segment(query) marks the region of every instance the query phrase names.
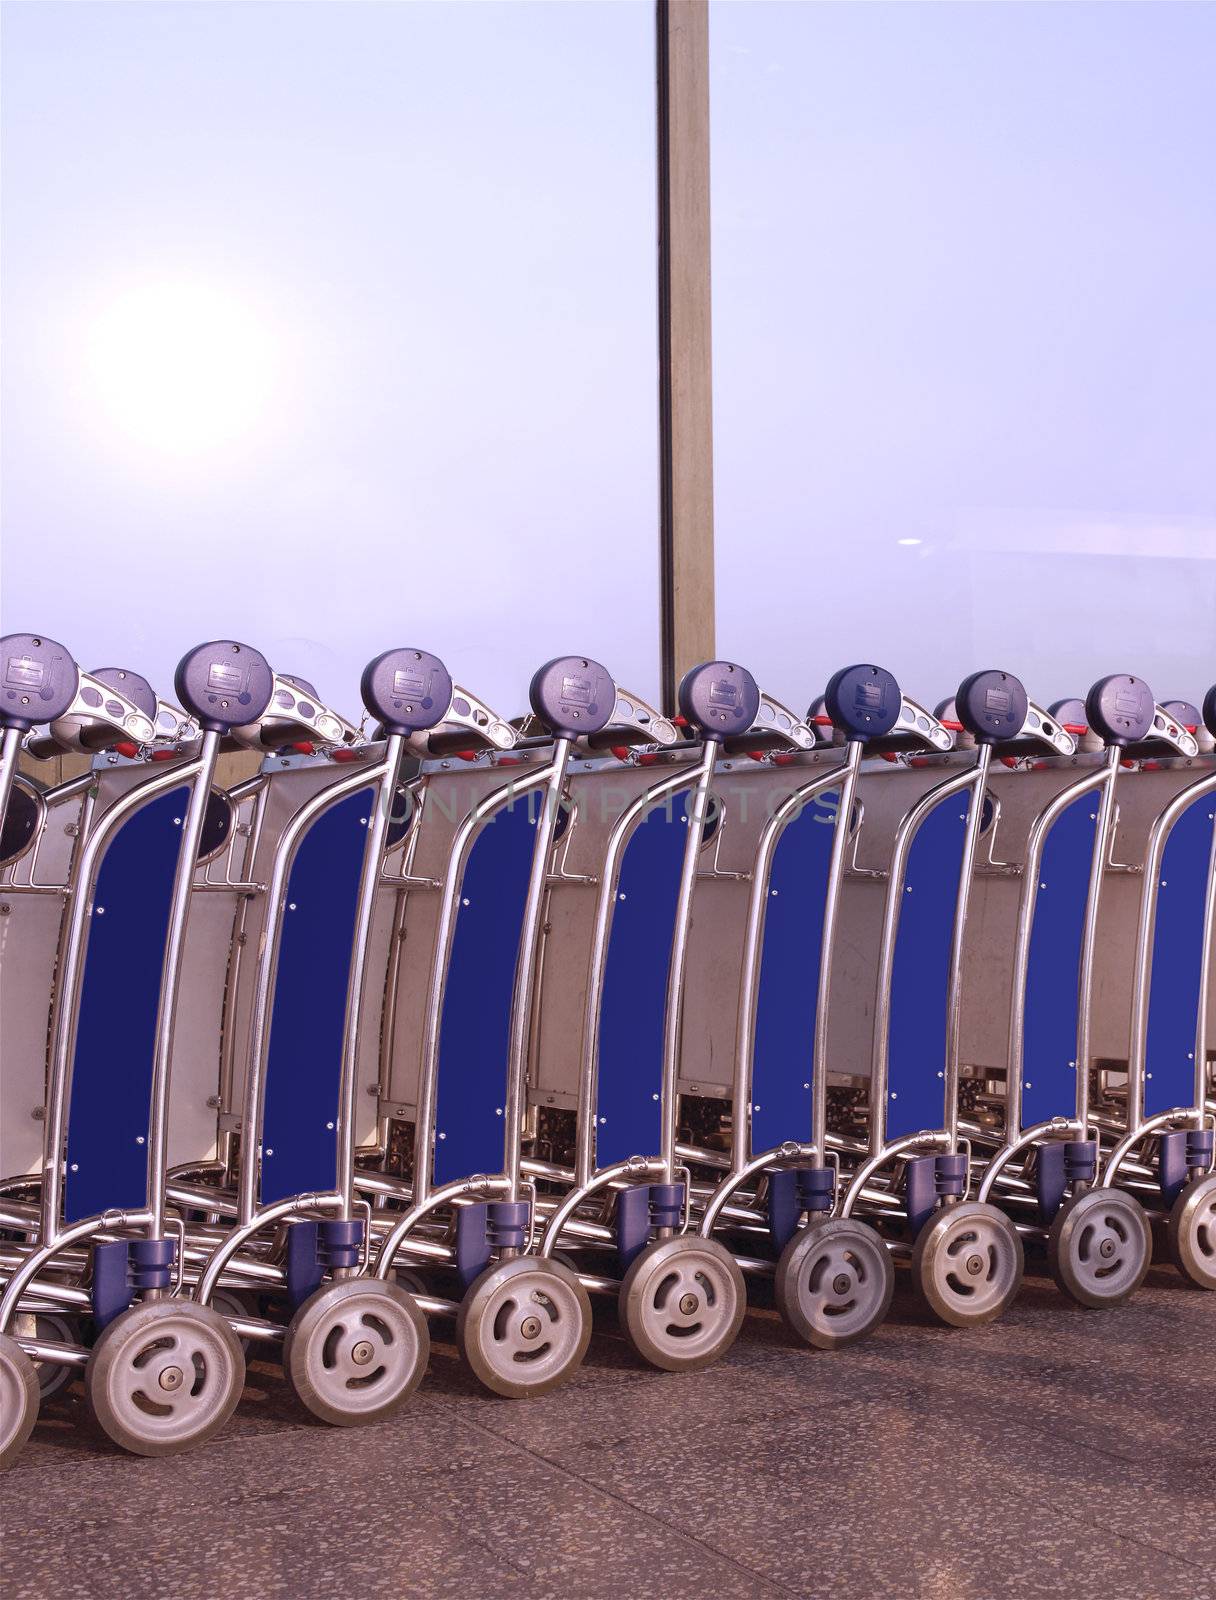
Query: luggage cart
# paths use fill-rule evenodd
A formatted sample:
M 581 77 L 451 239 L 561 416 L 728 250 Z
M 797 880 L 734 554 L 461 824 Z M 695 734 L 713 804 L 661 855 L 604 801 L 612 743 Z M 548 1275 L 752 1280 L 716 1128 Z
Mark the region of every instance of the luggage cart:
M 1102 756 L 1079 777 L 1065 783 L 1035 815 L 1023 841 L 1009 840 L 1010 853 L 1022 858 L 1011 976 L 1007 1064 L 1001 1098 L 1003 1137 L 984 1164 L 978 1195 L 985 1204 L 1021 1192 L 1030 1168 L 1041 1226 L 1024 1220 L 1020 1233 L 1045 1245 L 1052 1277 L 1079 1303 L 1093 1307 L 1119 1304 L 1140 1285 L 1152 1257 L 1149 1230 L 1141 1206 L 1126 1193 L 1101 1187 L 1101 1135 L 1091 1106 L 1095 1061 L 1092 1039 L 1095 1023 L 1094 990 L 1101 904 L 1115 833 L 1120 776 L 1130 752 L 1172 750 L 1189 757 L 1197 753 L 1195 739 L 1157 707 L 1143 680 L 1123 674 L 1099 680 L 1085 701 L 1085 723 L 1101 742 Z
M 596 762 L 579 762 L 570 784 L 571 820 L 553 868 L 545 916 L 547 933 L 530 1083 L 531 1104 L 537 1121 L 534 1154 L 524 1168 L 542 1187 L 542 1208 L 548 1215 L 573 1189 L 586 1188 L 600 1171 L 624 1162 L 639 1180 L 660 1163 L 633 1152 L 660 1149 L 662 1076 L 667 979 L 690 805 L 690 770 L 700 755 L 698 744 L 687 740 L 666 750 L 617 748 Z M 773 795 L 793 781 L 777 764 L 805 755 L 820 765 L 836 761 L 831 751 L 814 756 L 815 737 L 804 721 L 765 694 L 751 730 L 724 741 L 711 792 L 689 929 L 677 1088 L 677 1155 L 685 1160 L 686 1121 L 714 1119 L 719 1105 L 687 1078 L 689 1057 L 721 1061 L 733 1035 L 735 1013 L 723 999 L 737 988 L 739 874 L 735 844 L 758 829 Z M 623 1269 L 617 1225 L 640 1201 L 626 1195 L 618 1218 L 617 1195 L 625 1180 L 609 1179 L 607 1187 L 593 1187 L 579 1215 L 565 1220 L 562 1259 L 579 1249 L 585 1286 L 615 1295 Z M 702 1197 L 695 1176 L 690 1191 L 694 1209 Z
M 830 1019 L 845 1047 L 832 1066 L 860 1075 L 865 1047 L 869 1045 L 863 1148 L 849 1141 L 852 1159 L 839 1215 L 867 1215 L 901 1243 L 911 1242 L 912 1283 L 937 1316 L 956 1327 L 989 1322 L 1009 1306 L 1023 1277 L 1023 1251 L 1016 1227 L 998 1207 L 971 1198 L 971 1143 L 960 1134 L 960 1024 L 969 904 L 981 835 L 987 818 L 986 790 L 992 759 L 1037 746 L 1063 755 L 1072 752 L 1073 741 L 1048 714 L 1028 702 L 1024 688 L 1011 674 L 989 670 L 965 678 L 955 697 L 957 720 L 972 746 L 941 761 L 958 769 L 941 778 L 933 765 L 907 773 L 908 782 L 861 783 L 862 803 L 873 807 L 865 834 L 892 841 L 881 868 L 853 867 L 839 925 L 853 960 L 837 963 L 834 979 L 848 996 L 872 964 L 877 968 L 871 1025 L 842 997 Z
M 36 1128 L 45 1109 L 47 1020 L 54 994 L 55 968 L 73 861 L 96 813 L 96 778 L 91 772 L 47 788 L 18 774 L 12 782 L 0 850 L 0 892 L 4 899 L 3 945 L 0 949 L 0 1038 L 5 1060 L 5 1092 L 9 1112 L 0 1141 L 0 1192 L 36 1182 L 41 1163 L 41 1141 Z M 104 675 L 79 673 L 74 703 L 52 721 L 47 735 L 31 735 L 23 744 L 26 756 L 45 761 L 66 751 L 110 752 L 108 759 L 119 763 L 118 747 L 134 755 L 152 739 L 157 700 L 144 679 L 123 671 L 125 693 L 111 688 Z
M 70 895 L 73 864 L 92 824 L 107 806 L 102 775 L 108 766 L 134 764 L 154 751 L 162 706 L 144 678 L 123 669 L 80 674 L 74 703 L 50 723 L 47 734 L 31 734 L 24 743 L 24 753 L 38 761 L 67 752 L 91 752 L 94 770 L 47 788 L 21 775 L 13 782 L 0 852 L 0 1057 L 4 1063 L 5 1112 L 0 1130 L 0 1224 L 19 1242 L 36 1233 L 43 1158 L 41 1130 L 46 1114 L 48 1021 L 56 999 L 56 970 Z M 76 1316 L 43 1295 L 41 1306 L 19 1313 L 13 1330 L 20 1335 L 78 1343 Z M 41 1397 L 44 1401 L 71 1380 L 73 1368 L 44 1361 L 37 1364 Z M 0 1246 L 0 1278 L 17 1263 L 21 1245 Z
M 65 931 L 51 1043 L 38 1228 L 0 1298 L 0 1371 L 20 1413 L 7 1450 L 27 1436 L 37 1408 L 31 1357 L 85 1367 L 86 1399 L 109 1437 L 145 1454 L 160 1454 L 211 1435 L 236 1405 L 242 1370 L 239 1347 L 223 1317 L 175 1297 L 184 1269 L 180 1227 L 167 1216 L 165 1171 L 175 1009 L 196 859 L 203 837 L 219 743 L 228 728 L 262 712 L 272 689 L 271 672 L 258 652 L 233 640 L 198 646 L 181 661 L 175 678 L 179 700 L 203 731 L 194 751 L 134 785 L 91 830 L 78 855 Z M 46 1294 L 51 1280 L 85 1293 L 94 1321 L 103 1330 L 91 1351 L 76 1345 L 12 1339 L 7 1332 L 28 1296 Z M 108 1083 L 113 1099 L 104 1103 L 114 1137 L 104 1169 L 88 1171 L 71 1158 L 77 1123 L 73 1075 Z M 139 1041 L 115 1037 L 115 1006 L 152 980 L 157 994 L 153 1028 Z M 132 1086 L 145 1098 L 140 1133 L 129 1122 Z M 112 887 L 124 914 L 105 919 Z
M 886 1316 L 895 1278 L 886 1241 L 867 1221 L 835 1216 L 840 1171 L 838 1153 L 828 1147 L 829 1011 L 841 886 L 850 852 L 856 853 L 864 814 L 856 799 L 863 759 L 917 751 L 945 753 L 953 747 L 953 736 L 923 708 L 903 696 L 893 675 L 876 665 L 858 664 L 834 673 L 817 713 L 840 742 L 809 757 L 785 756 L 763 810 L 733 849 L 746 902 L 745 923 L 729 954 L 739 970 L 728 1168 L 704 1204 L 698 1231 L 705 1237 L 760 1224 L 777 1254 L 774 1298 L 789 1328 L 822 1350 L 842 1347 L 867 1335 Z M 705 1044 L 689 1056 L 687 1031 L 682 1076 L 704 1078 Z M 685 1159 L 707 1164 L 713 1152 L 680 1148 Z M 721 781 L 722 805 L 731 813 L 734 783 Z
M 586 869 L 602 854 L 590 944 L 576 1099 L 574 1163 L 569 1174 L 552 1173 L 567 1189 L 546 1222 L 541 1256 L 588 1246 L 601 1258 L 612 1249 L 617 1274 L 583 1273 L 584 1282 L 617 1298 L 621 1326 L 635 1351 L 651 1363 L 669 1371 L 696 1370 L 718 1358 L 736 1338 L 747 1306 L 742 1274 L 733 1254 L 717 1239 L 700 1236 L 694 1225 L 692 1177 L 678 1150 L 680 1047 L 686 1008 L 695 891 L 706 847 L 720 837 L 724 814 L 714 800 L 714 782 L 725 749 L 759 753 L 767 740 L 798 750 L 811 750 L 815 737 L 799 719 L 759 690 L 750 674 L 733 662 L 715 661 L 691 670 L 680 686 L 680 709 L 700 747 L 676 756 L 674 769 L 639 787 L 622 785 L 621 806 L 595 818 L 581 862 Z M 541 1087 L 563 1082 L 559 1064 Z M 566 1012 L 558 995 L 557 1033 Z
M 380 723 L 377 740 L 361 749 L 340 748 L 321 764 L 278 757 L 265 777 L 271 791 L 254 871 L 268 880 L 258 956 L 247 983 L 248 1046 L 244 1061 L 240 1158 L 234 1200 L 234 1226 L 209 1257 L 195 1293 L 199 1303 L 214 1303 L 223 1274 L 260 1269 L 264 1288 L 284 1287 L 294 1311 L 286 1329 L 237 1315 L 237 1332 L 283 1339 L 284 1375 L 307 1410 L 334 1425 L 363 1424 L 387 1416 L 406 1401 L 424 1373 L 430 1345 L 426 1322 L 409 1292 L 366 1275 L 374 1219 L 366 1191 L 404 1199 L 401 1188 L 359 1169 L 360 1089 L 374 1089 L 387 954 L 383 939 L 378 960 L 371 956 L 377 901 L 396 892 L 385 871 L 385 858 L 409 829 L 418 804 L 416 777 L 403 776 L 406 756 L 437 744 L 510 749 L 515 731 L 465 690 L 454 688 L 443 664 L 429 653 L 404 648 L 382 654 L 365 671 L 362 687 L 367 711 Z M 266 1231 L 286 1233 L 281 1266 L 256 1247 Z M 180 1200 L 206 1204 L 206 1192 L 170 1187 Z
M 1216 1172 L 1212 1171 L 1216 1138 L 1216 1086 L 1212 1078 L 1212 1059 L 1216 1052 L 1216 763 L 1211 750 L 1216 734 L 1216 686 L 1205 697 L 1202 715 L 1186 702 L 1166 702 L 1161 709 L 1195 734 L 1208 733 L 1196 765 L 1201 770 L 1158 811 L 1148 835 L 1137 913 L 1128 1070 L 1120 1135 L 1103 1164 L 1101 1187 L 1130 1186 L 1137 1156 L 1155 1148 L 1155 1161 L 1139 1169 L 1153 1180 L 1156 1193 L 1141 1182 L 1134 1191 L 1164 1235 L 1169 1258 L 1192 1284 L 1216 1291 Z
M 564 835 L 572 813 L 565 798 L 573 761 L 583 770 L 600 749 L 642 743 L 675 744 L 676 729 L 635 695 L 618 688 L 603 667 L 584 658 L 566 656 L 544 666 L 533 678 L 529 696 L 537 724 L 548 730 L 540 746 L 530 739 L 500 761 L 514 764 L 510 775 L 496 770 L 497 762 L 464 778 L 465 800 L 441 811 L 429 789 L 412 843 L 410 909 L 405 931 L 431 951 L 429 972 L 396 995 L 396 1042 L 389 1083 L 393 1111 L 413 1130 L 410 1210 L 390 1230 L 381 1247 L 375 1271 L 383 1278 L 396 1269 L 398 1255 L 424 1268 L 454 1268 L 464 1291 L 457 1309 L 456 1341 L 473 1373 L 495 1393 L 515 1397 L 545 1392 L 581 1363 L 591 1332 L 590 1304 L 576 1274 L 564 1263 L 536 1253 L 536 1178 L 527 1170 L 523 1142 L 532 1137 L 526 1104 L 529 1050 L 547 919 L 545 908 L 555 841 Z
M 270 701 L 260 719 L 231 729 L 223 748 L 232 754 L 259 753 L 261 768 L 212 798 L 224 808 L 227 823 L 219 848 L 204 850 L 196 867 L 188 941 L 178 998 L 167 1196 L 190 1223 L 197 1212 L 218 1224 L 234 1215 L 251 974 L 264 954 L 268 857 L 291 809 L 283 790 L 302 798 L 333 775 L 349 770 L 339 765 L 366 741 L 358 728 L 321 700 L 313 686 L 301 677 L 276 672 Z M 332 931 L 325 922 L 311 930 L 321 938 L 314 977 L 321 986 L 333 976 L 328 957 L 334 954 L 341 984 L 350 953 L 324 939 Z M 216 1308 L 238 1314 L 249 1306 L 225 1287 L 214 1298 Z M 187 1278 L 199 1261 L 194 1239 L 187 1241 Z M 203 1238 L 196 1247 L 208 1254 L 216 1240 Z

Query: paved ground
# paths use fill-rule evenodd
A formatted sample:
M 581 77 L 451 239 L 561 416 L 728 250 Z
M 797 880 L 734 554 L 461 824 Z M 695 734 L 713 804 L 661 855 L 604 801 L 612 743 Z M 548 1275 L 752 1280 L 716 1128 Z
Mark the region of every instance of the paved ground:
M 1158 1269 L 1132 1306 L 1104 1315 L 1071 1308 L 1048 1283 L 1030 1283 L 1003 1323 L 968 1335 L 930 1324 L 900 1288 L 891 1320 L 868 1344 L 829 1356 L 793 1346 L 773 1313 L 753 1312 L 731 1357 L 702 1375 L 677 1377 L 639 1369 L 610 1324 L 597 1334 L 584 1369 L 569 1387 L 526 1405 L 488 1397 L 474 1386 L 450 1345 L 437 1343 L 424 1388 L 398 1419 L 372 1430 L 332 1431 L 299 1418 L 274 1366 L 256 1364 L 238 1418 L 223 1437 L 196 1455 L 155 1462 L 123 1457 L 77 1431 L 78 1396 L 62 1397 L 0 1486 L 2 1588 L 8 1600 L 269 1597 L 599 1597 L 604 1596 L 813 1597 L 817 1600 L 1037 1600 L 1216 1600 L 1216 1301 Z

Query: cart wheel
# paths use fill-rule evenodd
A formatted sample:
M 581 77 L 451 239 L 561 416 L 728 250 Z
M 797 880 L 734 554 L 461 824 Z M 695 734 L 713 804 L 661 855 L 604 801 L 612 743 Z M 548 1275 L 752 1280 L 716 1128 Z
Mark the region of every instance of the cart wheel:
M 49 1343 L 72 1344 L 80 1345 L 81 1329 L 78 1320 L 55 1312 L 45 1311 L 33 1314 L 28 1318 L 31 1331 L 36 1338 Z M 60 1392 L 72 1381 L 76 1371 L 72 1365 L 43 1361 L 35 1362 L 41 1399 L 44 1402 Z
M 742 1274 L 732 1254 L 718 1241 L 693 1235 L 677 1235 L 648 1244 L 633 1261 L 622 1283 L 619 1300 L 621 1324 L 633 1348 L 651 1364 L 669 1371 L 697 1370 L 711 1364 L 731 1346 L 738 1335 L 746 1309 L 746 1291 Z
M 1167 1238 L 1171 1258 L 1180 1271 L 1193 1283 L 1203 1289 L 1216 1290 L 1216 1172 L 1193 1179 L 1182 1191 L 1171 1210 L 1168 1223 Z
M 7 1468 L 16 1457 L 31 1433 L 38 1415 L 40 1400 L 38 1371 L 35 1365 L 14 1338 L 0 1333 L 0 1470 Z
M 456 1328 L 457 1343 L 467 1363 L 480 1381 L 494 1393 L 515 1398 L 545 1393 L 566 1379 L 582 1362 L 590 1339 L 592 1319 L 589 1297 L 574 1272 L 555 1260 L 523 1255 L 487 1267 L 470 1286 L 459 1306 Z
M 409 1294 L 391 1283 L 366 1278 L 352 1278 L 324 1284 L 299 1306 L 286 1332 L 283 1353 L 283 1369 L 297 1398 L 314 1417 L 335 1426 L 356 1426 L 381 1420 L 399 1409 L 419 1385 L 429 1360 L 430 1340 L 426 1319 Z
M 941 1207 L 921 1228 L 913 1249 L 911 1261 L 913 1281 L 920 1295 L 939 1318 L 955 1327 L 984 1325 L 1002 1315 L 1018 1293 L 1024 1270 L 1024 1252 L 1014 1224 L 996 1207 L 986 1203 L 966 1201 Z
M 894 1291 L 894 1270 L 889 1253 L 878 1232 L 864 1222 L 849 1218 L 823 1218 L 810 1221 L 787 1242 L 777 1265 L 775 1280 L 776 1303 L 787 1325 L 811 1346 L 825 1350 L 843 1347 L 867 1336 L 886 1316 Z
M 84 1372 L 87 1405 L 100 1428 L 112 1442 L 139 1456 L 168 1456 L 201 1443 L 219 1431 L 233 1413 L 243 1389 L 245 1366 L 238 1340 L 222 1316 L 208 1307 L 189 1301 L 164 1300 L 138 1303 L 117 1316 L 99 1336 Z
M 1129 1298 L 1142 1283 L 1152 1259 L 1151 1227 L 1140 1203 L 1119 1189 L 1093 1188 L 1071 1197 L 1060 1208 L 1048 1234 L 1048 1256 L 1051 1273 L 1058 1286 L 1084 1307 L 1099 1308 L 1117 1305 Z

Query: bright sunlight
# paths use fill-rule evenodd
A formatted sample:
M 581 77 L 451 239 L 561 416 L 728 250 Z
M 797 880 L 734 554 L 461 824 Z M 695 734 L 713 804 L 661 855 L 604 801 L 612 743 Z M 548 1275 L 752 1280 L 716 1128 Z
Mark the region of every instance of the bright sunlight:
M 152 284 L 130 290 L 105 306 L 88 330 L 86 357 L 88 387 L 101 412 L 136 446 L 179 457 L 196 457 L 245 440 L 267 409 L 275 386 L 275 353 L 268 328 L 251 307 L 227 291 L 205 284 L 187 281 Z

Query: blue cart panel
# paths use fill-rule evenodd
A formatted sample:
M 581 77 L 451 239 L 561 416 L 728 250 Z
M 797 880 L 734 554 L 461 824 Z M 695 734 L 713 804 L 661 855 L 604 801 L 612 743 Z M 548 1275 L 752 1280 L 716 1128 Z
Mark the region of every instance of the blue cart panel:
M 890 1139 L 943 1124 L 944 1102 L 945 1020 L 954 916 L 965 831 L 966 797 L 952 796 L 939 803 L 920 825 L 909 853 L 903 889 L 891 984 L 887 1125 Z
M 1205 900 L 1213 846 L 1215 802 L 1210 794 L 1191 804 L 1176 821 L 1166 843 L 1158 887 L 1151 975 L 1146 1060 L 1145 1104 L 1148 1115 L 1193 1104 L 1195 1085 L 1194 1055 L 1201 990 Z
M 152 800 L 124 822 L 106 849 L 97 877 L 82 977 L 74 1056 L 66 1155 L 65 1220 L 73 1222 L 111 1208 L 140 1208 L 146 1203 L 147 1128 L 160 984 L 175 872 L 189 790 L 184 787 Z
M 481 829 L 467 861 L 449 967 L 440 1033 L 435 1178 L 441 1184 L 478 1173 L 500 1173 L 504 1154 L 504 1105 L 512 991 L 540 800 L 530 793 L 516 797 Z
M 831 790 L 806 806 L 784 829 L 773 858 L 769 884 L 757 1000 L 752 1090 L 752 1143 L 755 1152 L 775 1147 L 787 1139 L 805 1140 L 810 1133 L 813 1053 L 826 892 L 839 793 Z
M 605 970 L 602 1001 L 597 1109 L 597 1165 L 605 1166 L 637 1154 L 655 1155 L 660 1147 L 660 1099 L 666 988 L 687 827 L 688 792 L 681 792 L 657 803 L 633 831 L 622 860 Z
M 362 864 L 376 790 L 368 788 L 338 802 L 314 822 L 299 845 L 290 872 L 274 986 L 268 1054 L 260 1196 L 267 1205 L 292 1195 L 333 1188 L 336 1181 L 336 1131 L 344 1023 Z
M 1058 1116 L 1072 1116 L 1076 1103 L 1076 1048 L 1081 953 L 1098 807 L 1097 796 L 1088 793 L 1075 799 L 1056 820 L 1046 838 L 1036 893 L 1026 983 L 1021 1121 L 1024 1127 Z

